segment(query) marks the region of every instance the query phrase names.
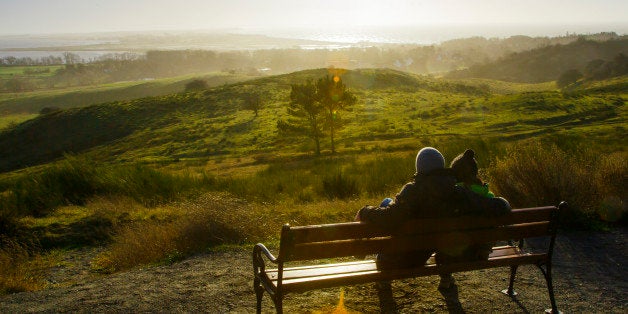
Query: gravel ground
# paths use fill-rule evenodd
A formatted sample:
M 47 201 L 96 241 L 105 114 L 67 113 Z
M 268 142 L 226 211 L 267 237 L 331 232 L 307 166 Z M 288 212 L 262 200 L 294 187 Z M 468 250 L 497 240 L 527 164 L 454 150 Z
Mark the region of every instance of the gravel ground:
M 49 273 L 49 287 L 41 291 L 19 293 L 0 297 L 0 313 L 49 312 L 125 312 L 176 312 L 247 313 L 255 311 L 255 296 L 252 290 L 252 270 L 250 249 L 238 249 L 198 255 L 172 265 L 144 268 L 105 276 L 89 272 L 89 261 L 102 249 L 95 248 L 72 252 Z M 455 313 L 538 313 L 551 306 L 542 274 L 535 266 L 522 266 L 518 271 L 515 289 L 519 294 L 513 299 L 499 292 L 508 285 L 509 268 L 502 268 L 453 274 L 458 285 L 441 293 L 437 288 L 439 278 L 435 276 L 395 281 L 392 286 L 393 298 L 380 299 L 373 284 L 318 290 L 287 296 L 284 302 L 285 313 L 301 313 L 305 312 L 328 313 L 338 309 L 340 295 L 344 294 L 344 309 L 349 312 L 375 313 L 379 312 L 394 313 L 444 312 Z M 628 288 L 626 266 L 626 227 L 604 233 L 571 233 L 558 235 L 554 259 L 554 282 L 558 308 L 565 313 L 625 313 Z M 263 312 L 273 313 L 275 308 L 265 294 Z

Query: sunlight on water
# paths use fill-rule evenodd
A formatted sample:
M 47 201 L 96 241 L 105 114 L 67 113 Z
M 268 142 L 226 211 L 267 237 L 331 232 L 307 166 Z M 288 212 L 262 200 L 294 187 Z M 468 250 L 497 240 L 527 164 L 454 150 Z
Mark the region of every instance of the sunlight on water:
M 319 45 L 315 44 L 300 46 L 304 49 L 312 49 L 321 48 L 336 49 L 347 48 L 353 45 L 366 45 L 374 43 L 418 44 L 425 45 L 437 44 L 448 40 L 478 36 L 489 38 L 505 38 L 516 35 L 534 36 L 561 36 L 567 33 L 595 33 L 605 31 L 614 31 L 620 34 L 625 34 L 628 30 L 628 24 L 624 23 L 590 24 L 577 24 L 571 25 L 534 23 L 526 24 L 489 24 L 474 23 L 476 24 L 430 24 L 410 26 L 382 26 L 310 27 L 270 28 L 244 28 L 233 31 L 237 33 L 250 34 L 260 34 L 275 37 L 321 41 Z

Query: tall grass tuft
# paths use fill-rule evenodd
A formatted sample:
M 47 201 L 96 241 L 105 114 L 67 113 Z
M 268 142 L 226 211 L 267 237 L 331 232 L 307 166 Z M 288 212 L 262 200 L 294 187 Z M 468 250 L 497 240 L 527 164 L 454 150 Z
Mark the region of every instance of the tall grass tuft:
M 322 186 L 323 192 L 328 198 L 333 199 L 337 198 L 344 199 L 354 196 L 358 195 L 358 189 L 356 181 L 342 172 L 343 171 L 337 171 L 336 173 L 329 175 L 325 176 L 322 180 Z
M 33 249 L 26 245 L 21 244 L 10 238 L 0 235 L 0 295 L 19 292 L 39 290 L 44 287 L 43 275 L 39 268 L 35 264 L 39 261 L 37 256 L 32 256 Z
M 176 175 L 156 170 L 144 165 L 136 164 L 136 165 L 113 167 L 106 168 L 99 179 L 104 191 L 111 194 L 122 195 L 130 197 L 147 206 L 154 206 L 178 199 L 187 192 L 197 189 L 203 185 L 202 178 L 197 178 L 187 174 Z
M 224 244 L 237 244 L 267 236 L 268 231 L 259 220 L 259 216 L 254 215 L 252 208 L 245 203 L 228 197 L 216 197 L 209 195 L 205 195 L 193 200 L 169 207 L 169 211 L 175 213 L 176 219 L 157 221 L 151 219 L 129 224 L 122 224 L 113 238 L 113 242 L 106 251 L 92 261 L 93 268 L 103 272 L 114 272 L 145 264 L 173 262 L 212 246 Z
M 627 152 L 616 152 L 611 154 L 601 156 L 599 161 L 596 164 L 595 179 L 600 197 L 600 204 L 598 208 L 598 213 L 603 220 L 613 222 L 619 222 L 626 224 L 628 217 L 628 191 L 626 188 L 628 185 L 628 173 Z
M 7 202 L 8 207 L 20 214 L 25 215 L 44 216 L 52 209 L 57 206 L 65 204 L 73 204 L 82 205 L 87 197 L 97 193 L 100 187 L 97 181 L 98 173 L 96 166 L 85 159 L 71 156 L 67 156 L 64 160 L 50 166 L 38 173 L 28 173 L 14 180 L 14 184 Z
M 345 173 L 354 178 L 359 191 L 370 196 L 378 196 L 391 191 L 395 191 L 400 189 L 402 185 L 411 179 L 415 171 L 414 160 L 414 155 L 409 155 L 405 157 L 391 156 L 384 156 L 358 163 L 352 163 L 345 168 Z
M 85 157 L 66 156 L 64 160 L 46 167 L 36 172 L 29 173 L 9 179 L 4 179 L 10 182 L 0 182 L 7 189 L 0 194 L 0 202 L 3 206 L 2 211 L 22 216 L 31 215 L 38 217 L 45 216 L 54 208 L 64 205 L 84 205 L 88 199 L 96 195 L 117 195 L 128 196 L 145 205 L 152 206 L 176 200 L 203 187 L 210 178 L 206 176 L 176 175 L 156 170 L 142 164 L 130 165 L 101 165 Z
M 566 201 L 570 204 L 568 212 L 561 213 L 562 222 L 565 226 L 586 227 L 590 220 L 600 214 L 600 206 L 606 197 L 614 195 L 620 199 L 619 206 L 625 209 L 626 192 L 622 187 L 626 182 L 625 153 L 620 156 L 597 156 L 584 150 L 578 154 L 568 153 L 551 144 L 542 144 L 538 141 L 530 141 L 516 145 L 502 158 L 497 158 L 488 170 L 488 174 L 493 185 L 493 189 L 499 194 L 504 196 L 516 207 L 548 205 L 556 205 L 561 201 Z

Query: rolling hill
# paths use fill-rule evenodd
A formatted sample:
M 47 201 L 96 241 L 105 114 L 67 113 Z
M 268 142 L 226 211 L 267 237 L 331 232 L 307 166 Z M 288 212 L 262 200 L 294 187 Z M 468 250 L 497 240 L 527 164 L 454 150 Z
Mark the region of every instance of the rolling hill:
M 584 73 L 587 66 L 592 60 L 601 60 L 610 61 L 620 54 L 628 55 L 628 36 L 623 36 L 617 39 L 611 39 L 607 41 L 597 41 L 581 39 L 571 43 L 562 45 L 558 44 L 511 54 L 496 61 L 474 65 L 466 69 L 451 72 L 445 77 L 452 78 L 483 78 L 513 82 L 530 83 L 538 83 L 556 80 L 563 72 L 572 69 L 576 69 Z
M 202 79 L 210 86 L 215 86 L 247 80 L 252 77 L 242 75 L 217 72 L 201 75 L 188 75 L 162 79 L 114 83 L 95 86 L 70 87 L 66 88 L 22 93 L 18 95 L 1 95 L 0 100 L 0 113 L 5 114 L 28 113 L 38 113 L 44 108 L 57 108 L 64 109 L 87 106 L 101 103 L 130 100 L 145 97 L 167 95 L 185 90 L 185 84 L 194 79 Z
M 312 145 L 308 140 L 280 136 L 276 130 L 277 119 L 285 115 L 291 84 L 319 78 L 329 73 L 328 69 L 315 69 L 215 87 L 200 92 L 180 93 L 73 108 L 39 116 L 0 133 L 0 171 L 6 172 L 53 161 L 66 153 L 89 154 L 97 160 L 115 162 L 143 161 L 148 162 L 175 162 L 181 160 L 206 159 L 233 156 L 311 152 Z M 461 81 L 437 79 L 386 69 L 363 69 L 339 72 L 347 86 L 359 99 L 352 111 L 340 113 L 347 126 L 339 133 L 340 151 L 360 150 L 381 140 L 398 139 L 402 144 L 416 142 L 416 138 L 452 137 L 490 137 L 509 140 L 541 135 L 587 135 L 600 137 L 600 143 L 618 143 L 625 135 L 627 78 L 617 79 L 606 85 L 583 87 L 579 93 L 567 95 L 553 90 L 522 92 L 511 91 L 527 89 L 528 85 L 510 84 L 509 93 L 497 93 L 490 81 Z M 258 115 L 242 108 L 242 96 L 251 91 L 259 92 L 263 98 L 263 106 Z M 504 90 L 503 83 L 493 84 Z

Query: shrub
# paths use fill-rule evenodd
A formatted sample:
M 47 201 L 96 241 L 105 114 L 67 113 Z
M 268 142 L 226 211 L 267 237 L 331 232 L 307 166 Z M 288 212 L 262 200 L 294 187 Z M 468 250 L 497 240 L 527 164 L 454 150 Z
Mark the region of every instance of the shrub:
M 208 89 L 209 87 L 208 83 L 204 80 L 199 79 L 195 79 L 185 84 L 185 90 L 186 92 L 193 91 L 200 91 Z
M 94 269 L 104 272 L 113 272 L 131 268 L 139 265 L 155 263 L 172 262 L 201 251 L 209 247 L 224 244 L 237 244 L 245 242 L 252 238 L 260 238 L 267 235 L 268 229 L 257 221 L 259 216 L 254 215 L 251 207 L 240 201 L 227 197 L 213 197 L 209 195 L 205 195 L 196 199 L 168 208 L 177 218 L 162 221 L 146 220 L 135 223 L 121 225 L 108 250 L 96 257 L 92 263 Z
M 322 181 L 322 186 L 323 192 L 327 197 L 331 199 L 338 198 L 343 199 L 358 195 L 359 192 L 357 186 L 356 181 L 352 179 L 347 175 L 343 175 L 342 171 L 338 171 L 334 174 L 330 175 L 324 177 Z
M 197 178 L 190 175 L 176 175 L 156 170 L 142 164 L 110 166 L 99 164 L 85 157 L 66 156 L 64 160 L 48 166 L 42 170 L 26 174 L 0 183 L 7 191 L 0 193 L 0 204 L 3 205 L 2 211 L 12 212 L 23 216 L 30 215 L 39 217 L 47 215 L 51 209 L 64 205 L 84 205 L 89 198 L 99 194 L 111 194 L 128 196 L 147 206 L 153 206 L 178 199 L 203 187 L 205 183 L 214 179 L 207 176 Z
M 353 163 L 347 166 L 345 173 L 350 175 L 355 178 L 356 184 L 359 192 L 364 192 L 372 196 L 378 196 L 391 190 L 396 190 L 400 189 L 401 185 L 410 180 L 413 174 L 414 168 L 414 156 L 409 155 L 406 157 L 397 157 L 393 156 L 381 157 L 360 163 Z
M 137 164 L 129 166 L 122 166 L 106 169 L 100 179 L 102 181 L 103 189 L 109 193 L 128 196 L 145 205 L 152 206 L 175 200 L 185 192 L 194 189 L 201 183 L 190 176 L 183 175 L 178 176 L 156 170 L 144 165 Z
M 569 69 L 561 74 L 557 79 L 556 83 L 559 88 L 563 88 L 578 81 L 579 79 L 583 77 L 582 73 L 579 70 L 575 69 Z
M 68 156 L 62 161 L 52 165 L 40 172 L 36 173 L 29 173 L 14 180 L 13 185 L 11 190 L 13 195 L 8 201 L 8 206 L 22 215 L 44 216 L 52 209 L 57 206 L 65 204 L 73 204 L 80 205 L 84 204 L 86 197 L 90 196 L 96 193 L 99 189 L 97 181 L 98 175 L 96 167 L 94 164 L 83 158 L 79 158 Z
M 601 198 L 598 209 L 598 213 L 601 219 L 611 222 L 620 222 L 625 223 L 628 217 L 627 210 L 628 193 L 626 189 L 628 185 L 628 165 L 625 152 L 618 152 L 608 155 L 602 155 L 596 163 L 597 166 L 594 172 L 599 194 Z
M 591 218 L 595 218 L 604 199 L 610 192 L 624 194 L 619 196 L 625 200 L 625 194 L 622 187 L 626 179 L 625 157 L 600 157 L 583 151 L 578 155 L 573 153 L 569 154 L 552 144 L 543 145 L 538 140 L 515 145 L 504 158 L 497 158 L 489 169 L 488 174 L 494 190 L 499 194 L 507 198 L 514 207 L 521 207 L 547 205 L 558 205 L 560 201 L 566 201 L 570 204 L 568 211 L 561 214 L 561 221 L 565 227 L 585 227 L 591 224 Z
M 33 250 L 26 245 L 21 244 L 10 238 L 0 235 L 0 295 L 19 292 L 39 290 L 44 286 L 43 280 L 43 276 L 37 264 L 39 260 L 37 256 L 31 256 Z
M 51 107 L 45 107 L 41 109 L 39 113 L 42 115 L 45 115 L 61 111 L 62 110 L 58 107 L 54 107 L 55 106 Z

